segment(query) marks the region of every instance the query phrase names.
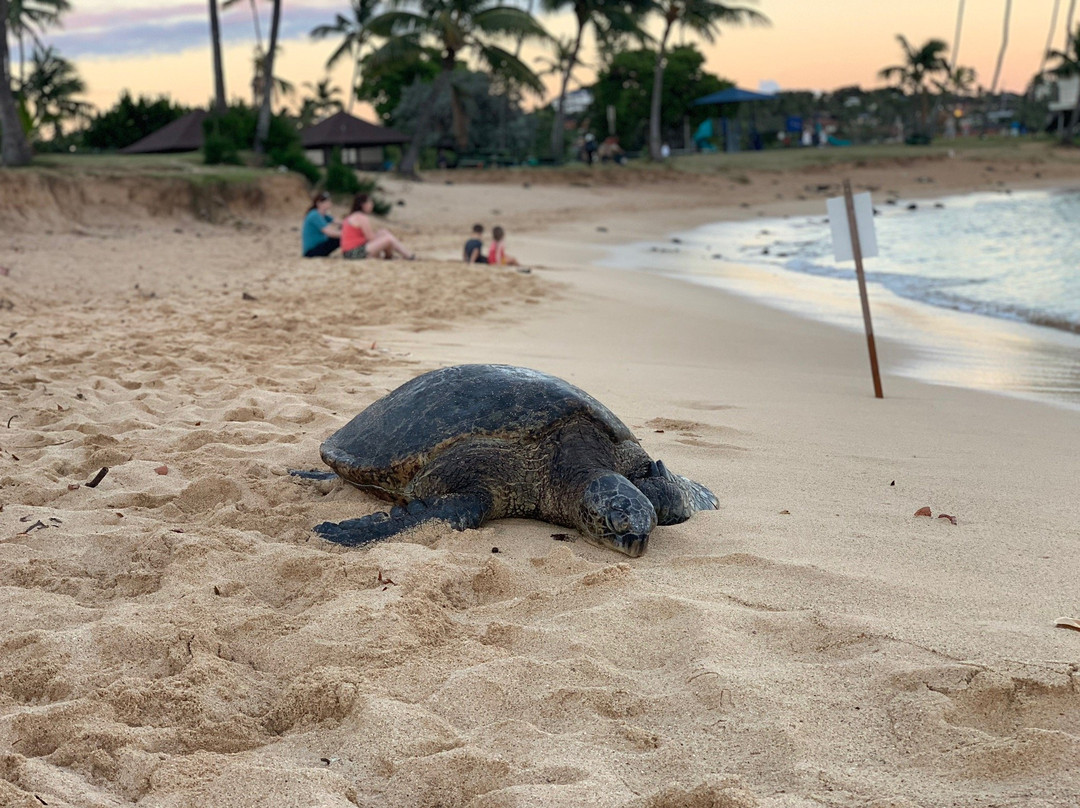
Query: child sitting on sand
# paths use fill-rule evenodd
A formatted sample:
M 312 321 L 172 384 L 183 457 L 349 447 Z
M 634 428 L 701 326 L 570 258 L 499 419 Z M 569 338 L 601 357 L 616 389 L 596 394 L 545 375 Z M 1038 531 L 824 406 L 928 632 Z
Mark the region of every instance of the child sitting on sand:
M 504 229 L 500 226 L 495 226 L 492 231 L 493 241 L 488 256 L 488 263 L 493 264 L 502 265 L 519 266 L 518 260 L 505 252 L 505 247 L 503 241 L 505 234 Z
M 475 224 L 472 229 L 473 233 L 472 237 L 466 241 L 464 248 L 464 260 L 468 263 L 480 263 L 484 264 L 488 263 L 488 259 L 483 253 L 482 236 L 484 228 L 482 224 Z

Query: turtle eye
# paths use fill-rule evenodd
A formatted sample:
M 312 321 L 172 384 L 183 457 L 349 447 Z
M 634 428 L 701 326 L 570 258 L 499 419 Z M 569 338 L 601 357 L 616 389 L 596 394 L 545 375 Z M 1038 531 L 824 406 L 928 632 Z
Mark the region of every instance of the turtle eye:
M 617 535 L 623 535 L 631 532 L 632 527 L 631 520 L 627 513 L 621 510 L 613 510 L 608 516 L 607 520 L 609 528 Z

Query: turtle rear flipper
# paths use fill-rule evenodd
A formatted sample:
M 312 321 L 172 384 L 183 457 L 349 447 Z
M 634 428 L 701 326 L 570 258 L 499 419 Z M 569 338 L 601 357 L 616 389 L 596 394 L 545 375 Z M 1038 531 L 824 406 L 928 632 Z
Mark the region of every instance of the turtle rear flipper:
M 314 529 L 317 534 L 330 541 L 350 547 L 360 546 L 394 536 L 426 522 L 443 521 L 453 529 L 462 531 L 478 527 L 486 520 L 491 509 L 490 498 L 482 494 L 452 494 L 433 499 L 429 502 L 414 500 L 405 507 L 395 506 L 389 513 L 380 512 L 338 523 L 326 522 L 317 525 Z
M 716 510 L 720 506 L 717 497 L 706 487 L 681 475 L 670 472 L 660 460 L 650 464 L 648 476 L 631 480 L 652 503 L 657 513 L 657 524 L 662 525 L 678 524 L 687 520 L 694 513 L 701 510 Z

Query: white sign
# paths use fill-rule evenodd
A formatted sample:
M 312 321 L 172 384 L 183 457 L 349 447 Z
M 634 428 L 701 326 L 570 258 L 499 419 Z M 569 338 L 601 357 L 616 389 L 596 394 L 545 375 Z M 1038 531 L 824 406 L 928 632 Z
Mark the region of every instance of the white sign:
M 827 209 L 830 225 L 835 259 L 840 262 L 854 259 L 845 201 L 844 197 L 827 198 Z M 854 209 L 862 257 L 875 257 L 878 253 L 873 217 L 873 209 L 870 193 L 853 194 Z

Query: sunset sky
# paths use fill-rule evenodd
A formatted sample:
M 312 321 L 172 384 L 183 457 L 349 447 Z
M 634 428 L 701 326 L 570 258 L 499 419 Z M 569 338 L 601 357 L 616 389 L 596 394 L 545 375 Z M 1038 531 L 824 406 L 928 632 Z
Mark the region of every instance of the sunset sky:
M 799 0 L 761 0 L 752 5 L 771 19 L 771 27 L 727 28 L 714 45 L 700 45 L 707 56 L 707 69 L 746 88 L 828 90 L 847 85 L 882 86 L 876 71 L 903 59 L 895 34 L 902 33 L 916 46 L 935 36 L 953 44 L 958 0 L 907 0 L 902 4 L 875 0 L 827 0 L 815 4 Z M 207 2 L 176 0 L 72 0 L 73 10 L 65 16 L 63 29 L 50 31 L 45 39 L 74 63 L 89 88 L 84 97 L 100 109 L 111 107 L 125 88 L 135 95 L 163 95 L 188 105 L 207 105 L 213 90 Z M 347 2 L 323 0 L 284 0 L 278 75 L 294 83 L 303 94 L 305 81 L 313 84 L 326 76 L 324 64 L 337 42 L 311 40 L 309 32 L 315 26 L 332 22 L 336 13 L 350 14 Z M 1027 0 L 1014 4 L 1000 86 L 1007 90 L 1022 91 L 1040 65 L 1050 29 L 1054 0 Z M 989 87 L 1002 38 L 1005 0 L 966 0 L 964 27 L 960 38 L 959 63 L 977 69 L 978 83 Z M 225 51 L 227 94 L 249 99 L 255 36 L 250 1 L 243 0 L 221 13 Z M 542 23 L 554 34 L 568 34 L 573 28 L 572 16 L 566 14 L 541 16 Z M 1067 0 L 1061 6 L 1052 41 L 1054 49 L 1064 47 Z M 268 35 L 271 2 L 257 0 L 264 40 Z M 343 62 L 332 74 L 333 83 L 344 89 L 349 84 L 349 69 Z M 588 84 L 593 72 L 586 66 L 575 76 Z M 524 53 L 529 62 L 542 52 L 535 48 Z M 591 51 L 585 53 L 586 63 L 593 63 Z

